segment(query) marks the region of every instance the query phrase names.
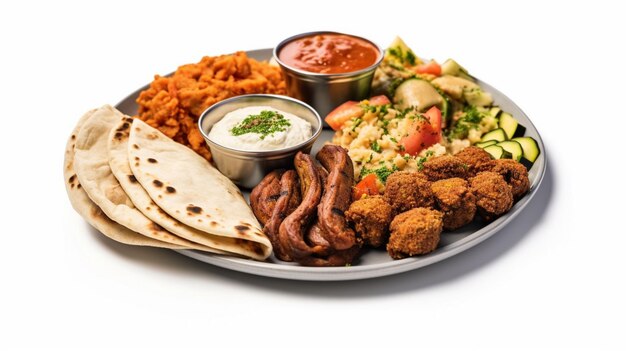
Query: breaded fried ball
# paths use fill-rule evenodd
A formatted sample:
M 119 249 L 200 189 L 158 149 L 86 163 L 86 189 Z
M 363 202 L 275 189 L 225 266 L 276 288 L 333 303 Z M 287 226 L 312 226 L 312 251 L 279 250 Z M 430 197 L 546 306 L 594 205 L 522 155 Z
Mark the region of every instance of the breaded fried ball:
M 464 149 L 454 156 L 460 159 L 467 167 L 467 176 L 472 177 L 482 171 L 488 171 L 492 166 L 493 159 L 491 155 L 487 152 L 481 148 L 475 146 L 471 146 Z
M 490 171 L 500 174 L 509 185 L 511 186 L 514 199 L 519 199 L 530 189 L 530 185 L 527 168 L 523 164 L 511 159 L 499 159 L 494 161 L 494 165 Z
M 490 221 L 507 212 L 512 207 L 513 201 L 513 196 L 511 188 L 500 174 L 492 172 L 481 172 L 469 180 L 470 187 L 476 198 L 476 203 L 478 212 L 486 221 Z
M 456 177 L 461 178 L 466 178 L 468 166 L 462 162 L 462 160 L 454 156 L 446 155 L 441 155 L 443 156 L 434 157 L 423 163 L 423 167 L 421 171 L 428 179 L 430 181 L 434 181 Z
M 392 173 L 387 179 L 384 195 L 384 200 L 392 206 L 395 214 L 401 213 L 417 207 L 433 207 L 434 201 L 432 191 L 430 186 L 431 184 L 424 175 L 416 172 L 411 172 L 404 171 Z
M 389 224 L 393 218 L 393 208 L 384 200 L 382 196 L 372 196 L 360 199 L 352 203 L 349 208 L 345 213 L 347 219 L 354 227 L 356 232 L 362 239 L 365 244 L 374 247 L 379 247 L 387 241 Z
M 439 211 L 426 208 L 416 208 L 409 211 L 402 213 L 394 218 L 390 226 L 390 237 L 387 246 L 387 250 L 390 256 L 394 259 L 400 259 L 406 257 L 428 253 L 435 250 L 439 242 L 443 226 L 443 215 Z
M 471 191 L 466 180 L 459 178 L 449 178 L 432 183 L 431 187 L 435 198 L 436 206 L 443 214 L 443 228 L 447 230 L 452 230 L 457 229 L 471 222 L 475 216 L 476 210 L 476 197 Z

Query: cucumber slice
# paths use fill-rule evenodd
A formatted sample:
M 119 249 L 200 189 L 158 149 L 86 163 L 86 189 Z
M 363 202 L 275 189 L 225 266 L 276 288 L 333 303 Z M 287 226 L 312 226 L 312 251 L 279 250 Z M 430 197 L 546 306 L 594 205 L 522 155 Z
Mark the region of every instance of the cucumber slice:
M 428 81 L 415 78 L 404 80 L 396 89 L 393 100 L 399 109 L 405 109 L 411 107 L 415 107 L 419 112 L 423 112 L 432 106 L 436 106 L 441 109 L 446 102 L 444 98 L 440 94 Z
M 486 140 L 488 141 L 483 141 L 475 143 L 474 146 L 482 148 L 484 148 L 488 146 L 497 144 L 498 142 L 495 140 Z
M 495 145 L 491 145 L 484 148 L 484 150 L 490 154 L 494 159 L 498 159 L 509 158 L 511 157 L 511 154 L 505 150 L 501 146 Z
M 524 126 L 520 125 L 518 121 L 510 114 L 505 112 L 502 112 L 499 119 L 498 126 L 506 131 L 507 139 L 512 139 L 516 137 L 520 137 L 524 135 L 526 129 Z
M 501 128 L 497 128 L 486 133 L 482 136 L 481 141 L 495 140 L 499 142 L 507 140 L 507 136 L 505 131 Z
M 531 137 L 518 137 L 511 140 L 518 142 L 521 146 L 523 150 L 523 157 L 529 161 L 533 163 L 535 162 L 540 153 L 540 150 L 536 141 Z
M 512 140 L 508 140 L 510 141 L 505 141 L 495 144 L 501 147 L 506 151 L 510 153 L 512 159 L 519 162 L 521 159 L 523 154 L 523 150 L 519 142 Z
M 442 75 L 449 75 L 456 76 L 473 81 L 475 80 L 470 76 L 465 68 L 464 68 L 453 59 L 448 59 L 441 65 Z
M 492 107 L 489 111 L 489 113 L 492 117 L 497 118 L 498 118 L 500 114 L 503 111 L 498 107 Z

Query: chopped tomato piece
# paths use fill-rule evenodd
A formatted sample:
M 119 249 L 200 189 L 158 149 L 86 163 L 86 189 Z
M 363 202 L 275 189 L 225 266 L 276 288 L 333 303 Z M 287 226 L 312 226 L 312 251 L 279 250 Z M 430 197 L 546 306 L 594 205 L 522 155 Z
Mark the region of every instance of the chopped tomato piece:
M 438 63 L 433 60 L 432 60 L 426 64 L 420 65 L 413 68 L 413 69 L 416 73 L 425 74 L 423 73 L 439 76 L 441 75 L 441 67 Z
M 417 119 L 412 123 L 411 128 L 412 132 L 407 136 L 401 139 L 400 143 L 404 148 L 404 152 L 410 155 L 414 156 L 423 150 L 441 141 L 441 126 L 442 122 L 441 111 L 436 106 L 432 106 L 428 111 L 423 114 L 424 119 Z
M 343 124 L 347 121 L 351 119 L 360 117 L 364 114 L 363 110 L 356 101 L 347 101 L 336 108 L 328 114 L 325 118 L 326 123 L 334 130 L 336 131 L 342 128 Z
M 383 95 L 379 95 L 377 96 L 372 97 L 369 99 L 369 104 L 373 106 L 379 106 L 384 105 L 392 103 L 391 102 L 387 96 Z
M 358 183 L 356 185 L 353 189 L 353 200 L 357 200 L 362 198 L 365 195 L 371 196 L 379 194 L 377 183 L 377 176 L 372 173 L 366 176 Z

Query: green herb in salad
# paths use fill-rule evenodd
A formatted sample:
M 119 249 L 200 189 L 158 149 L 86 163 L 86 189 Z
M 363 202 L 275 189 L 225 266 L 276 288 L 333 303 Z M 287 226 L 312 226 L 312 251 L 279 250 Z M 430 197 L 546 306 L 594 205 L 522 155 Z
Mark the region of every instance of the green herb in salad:
M 380 153 L 382 149 L 381 148 L 377 141 L 378 140 L 374 140 L 370 145 L 372 150 L 378 153 Z
M 263 110 L 257 115 L 249 115 L 229 131 L 233 136 L 237 136 L 250 133 L 260 134 L 260 139 L 262 140 L 269 135 L 272 135 L 277 132 L 285 131 L 287 127 L 291 126 L 291 123 L 281 114 L 275 111 Z
M 420 172 L 423 168 L 423 163 L 427 161 L 430 157 L 434 155 L 434 152 L 430 150 L 426 152 L 424 157 L 420 157 L 416 159 L 417 167 Z
M 462 139 L 467 137 L 470 130 L 473 129 L 478 129 L 479 125 L 482 120 L 484 116 L 478 111 L 476 107 L 471 105 L 465 107 L 463 113 L 453 126 L 448 133 L 448 137 L 451 139 Z
M 373 169 L 362 168 L 360 172 L 360 179 L 362 179 L 369 174 L 376 174 L 377 178 L 383 183 L 385 183 L 389 175 L 399 170 L 399 168 L 394 164 L 391 169 L 385 166 Z

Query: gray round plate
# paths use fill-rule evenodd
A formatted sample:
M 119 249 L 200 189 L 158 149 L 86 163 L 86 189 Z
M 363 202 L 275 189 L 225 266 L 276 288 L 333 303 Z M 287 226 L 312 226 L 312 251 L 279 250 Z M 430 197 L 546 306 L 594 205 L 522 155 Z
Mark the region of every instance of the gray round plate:
M 547 164 L 544 145 L 538 132 L 528 117 L 513 101 L 491 86 L 479 80 L 478 84 L 486 91 L 492 94 L 495 102 L 504 111 L 511 113 L 526 129 L 526 135 L 535 138 L 542 152 L 529 172 L 531 186 L 529 193 L 516 203 L 508 213 L 486 225 L 475 222 L 456 231 L 442 233 L 438 248 L 430 254 L 393 261 L 384 250 L 370 250 L 364 253 L 355 265 L 347 267 L 304 267 L 296 264 L 279 261 L 272 256 L 267 261 L 263 262 L 190 250 L 175 250 L 182 254 L 201 261 L 228 269 L 263 276 L 296 280 L 329 281 L 367 279 L 400 273 L 426 266 L 457 254 L 478 244 L 496 233 L 520 213 L 532 199 L 538 190 L 543 178 Z M 136 100 L 140 92 L 149 86 L 145 85 L 115 105 L 121 112 L 134 116 L 137 112 Z M 260 60 L 266 60 L 272 57 L 272 49 L 261 49 L 247 52 L 250 57 Z M 332 130 L 324 130 L 312 150 L 312 154 L 316 154 L 323 143 L 331 139 L 333 134 Z

